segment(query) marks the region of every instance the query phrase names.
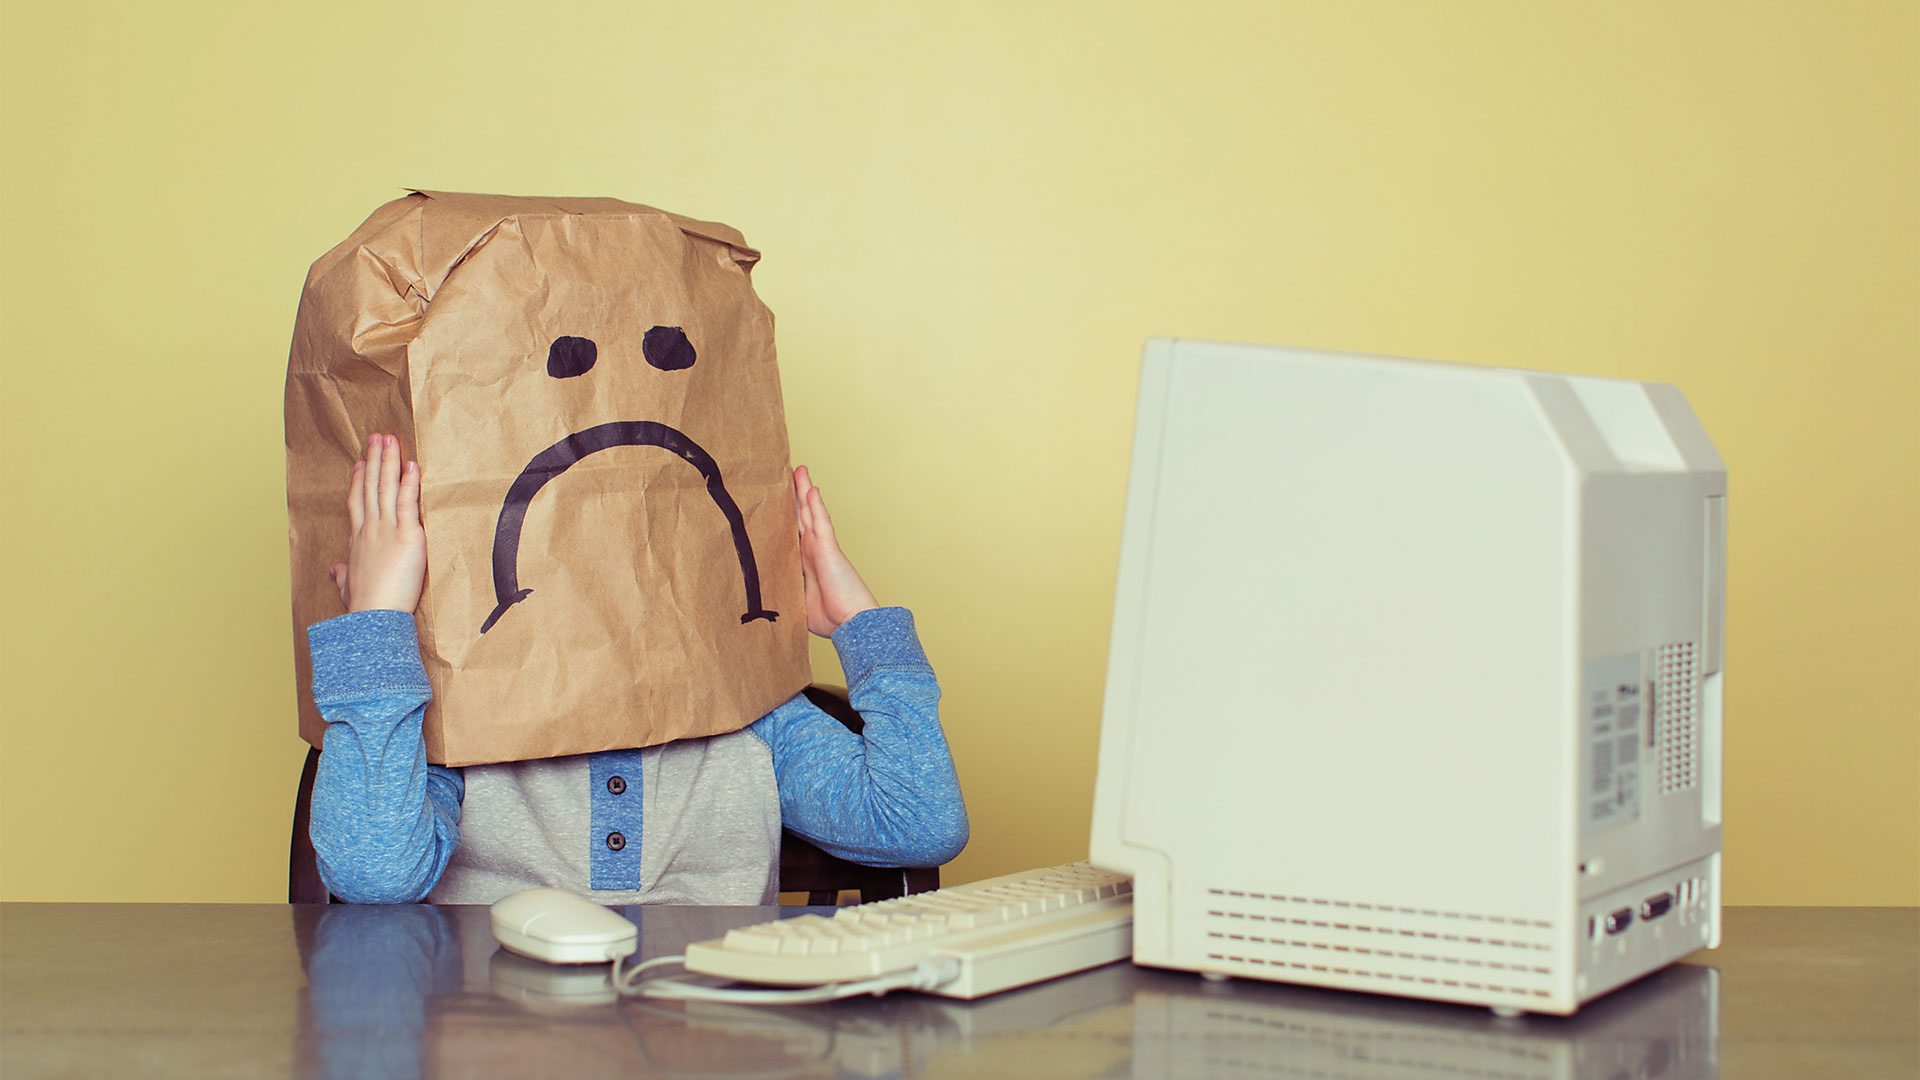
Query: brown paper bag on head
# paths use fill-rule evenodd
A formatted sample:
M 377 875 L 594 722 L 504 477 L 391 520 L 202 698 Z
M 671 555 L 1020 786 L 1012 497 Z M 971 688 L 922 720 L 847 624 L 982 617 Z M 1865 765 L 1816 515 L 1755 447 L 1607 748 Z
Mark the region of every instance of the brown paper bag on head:
M 326 724 L 315 709 L 305 627 L 344 612 L 326 569 L 348 555 L 346 496 L 351 467 L 373 432 L 393 433 L 421 464 L 429 572 L 416 623 L 433 696 L 424 721 L 428 760 L 451 767 L 642 747 L 743 728 L 804 687 L 810 679 L 787 442 L 770 313 L 753 292 L 748 273 L 759 256 L 734 229 L 611 199 L 546 199 L 417 192 L 387 204 L 311 267 L 296 316 L 285 396 L 294 634 L 301 736 L 318 747 Z

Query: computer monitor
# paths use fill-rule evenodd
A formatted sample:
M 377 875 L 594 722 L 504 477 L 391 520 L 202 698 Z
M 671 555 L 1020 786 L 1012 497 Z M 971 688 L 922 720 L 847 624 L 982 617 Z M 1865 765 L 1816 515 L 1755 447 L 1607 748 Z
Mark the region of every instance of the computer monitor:
M 1719 939 L 1725 467 L 1680 391 L 1664 384 L 1270 347 L 1158 339 L 1146 346 L 1123 531 L 1091 840 L 1092 862 L 1135 877 L 1135 962 L 1153 966 L 1559 1014 Z

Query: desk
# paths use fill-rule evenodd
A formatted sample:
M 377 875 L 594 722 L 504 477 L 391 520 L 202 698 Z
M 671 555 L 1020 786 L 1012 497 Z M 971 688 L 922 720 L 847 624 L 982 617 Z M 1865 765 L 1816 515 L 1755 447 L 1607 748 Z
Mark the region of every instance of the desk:
M 985 1076 L 1435 1078 L 1495 1080 L 1566 1077 L 1912 1077 L 1920 1074 L 1920 909 L 1729 909 L 1724 946 L 1599 1000 L 1574 1017 L 1500 1020 L 1481 1010 L 1271 984 L 1208 984 L 1194 976 L 1117 965 L 971 1003 L 907 994 L 787 1009 L 596 1001 L 601 974 L 557 975 L 495 949 L 484 907 L 338 906 L 0 904 L 0 1074 L 8 1078 L 109 1075 L 410 1077 L 418 1075 L 754 1077 Z M 688 943 L 800 908 L 630 908 L 646 956 L 676 954 Z

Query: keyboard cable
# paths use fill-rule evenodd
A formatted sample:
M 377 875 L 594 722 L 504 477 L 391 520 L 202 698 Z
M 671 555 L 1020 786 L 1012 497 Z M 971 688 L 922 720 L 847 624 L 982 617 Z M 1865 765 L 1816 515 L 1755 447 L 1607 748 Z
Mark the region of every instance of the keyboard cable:
M 685 955 L 660 956 L 628 967 L 626 957 L 614 961 L 612 984 L 619 994 L 663 1000 L 702 1001 L 742 1004 L 779 1005 L 810 1004 L 866 995 L 881 996 L 896 989 L 929 990 L 960 977 L 961 962 L 951 957 L 930 957 L 919 962 L 913 969 L 867 979 L 788 989 L 748 989 L 699 985 L 670 977 L 642 978 L 647 971 L 673 964 L 684 965 Z

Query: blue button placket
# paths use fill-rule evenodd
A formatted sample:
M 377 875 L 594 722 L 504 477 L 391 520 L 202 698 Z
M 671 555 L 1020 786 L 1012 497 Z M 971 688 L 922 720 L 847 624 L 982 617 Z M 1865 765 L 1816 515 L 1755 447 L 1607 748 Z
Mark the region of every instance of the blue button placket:
M 638 890 L 641 886 L 642 819 L 642 794 L 641 749 L 599 752 L 589 756 L 591 834 L 588 839 L 590 850 L 590 887 L 595 890 Z

